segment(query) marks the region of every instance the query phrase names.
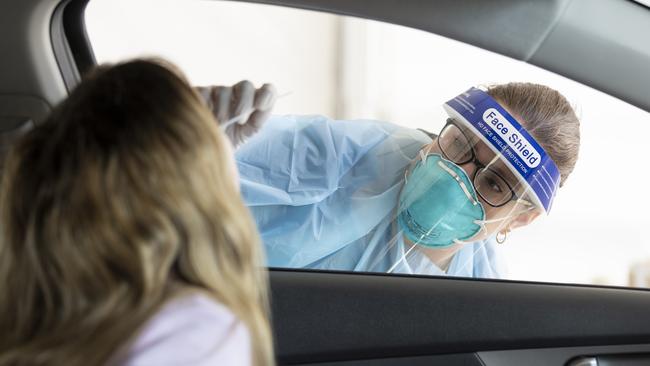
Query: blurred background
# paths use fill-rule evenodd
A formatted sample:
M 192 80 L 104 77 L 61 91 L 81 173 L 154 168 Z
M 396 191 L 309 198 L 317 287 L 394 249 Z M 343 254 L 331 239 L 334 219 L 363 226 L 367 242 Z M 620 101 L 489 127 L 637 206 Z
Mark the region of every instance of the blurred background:
M 447 119 L 441 104 L 472 86 L 519 81 L 541 83 L 557 89 L 575 106 L 581 121 L 582 141 L 579 160 L 575 170 L 559 193 L 550 215 L 510 234 L 506 243 L 498 248 L 505 258 L 509 279 L 554 282 L 650 287 L 650 238 L 648 234 L 650 198 L 645 189 L 647 150 L 646 136 L 650 136 L 650 114 L 598 91 L 534 66 L 429 33 L 390 24 L 335 15 L 263 5 L 222 1 L 184 0 L 91 0 L 86 12 L 87 30 L 98 62 L 113 62 L 138 56 L 161 56 L 179 65 L 194 85 L 233 84 L 246 78 L 259 86 L 267 81 L 275 84 L 281 97 L 274 108 L 276 114 L 320 114 L 339 119 L 375 119 L 437 132 Z

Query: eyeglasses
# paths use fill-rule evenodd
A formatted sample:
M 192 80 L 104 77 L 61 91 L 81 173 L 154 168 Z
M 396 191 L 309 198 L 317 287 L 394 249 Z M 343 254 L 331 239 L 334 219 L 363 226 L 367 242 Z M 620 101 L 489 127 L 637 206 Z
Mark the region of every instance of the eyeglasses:
M 497 172 L 486 166 L 478 160 L 473 145 L 475 144 L 457 124 L 452 120 L 448 118 L 447 123 L 440 133 L 437 140 L 438 145 L 444 157 L 457 165 L 461 165 L 473 162 L 477 168 L 473 178 L 473 183 L 476 190 L 480 197 L 491 206 L 495 207 L 499 207 L 503 206 L 512 200 L 518 199 L 518 197 L 510 185 L 504 177 Z

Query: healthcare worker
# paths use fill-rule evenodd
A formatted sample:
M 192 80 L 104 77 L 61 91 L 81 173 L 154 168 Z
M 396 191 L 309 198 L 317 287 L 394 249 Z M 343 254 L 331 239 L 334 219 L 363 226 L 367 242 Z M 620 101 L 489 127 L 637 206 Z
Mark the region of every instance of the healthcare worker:
M 556 193 L 575 165 L 579 143 L 579 122 L 572 108 L 561 94 L 545 86 L 527 83 L 510 83 L 483 90 L 472 88 L 443 105 L 450 118 L 437 137 L 390 123 L 366 120 L 338 121 L 321 116 L 272 116 L 260 131 L 236 151 L 242 194 L 256 221 L 265 246 L 269 267 L 282 267 L 494 278 L 502 276 L 503 266 L 495 249 L 495 241 L 503 242 L 510 230 L 527 225 L 541 214 L 549 212 Z

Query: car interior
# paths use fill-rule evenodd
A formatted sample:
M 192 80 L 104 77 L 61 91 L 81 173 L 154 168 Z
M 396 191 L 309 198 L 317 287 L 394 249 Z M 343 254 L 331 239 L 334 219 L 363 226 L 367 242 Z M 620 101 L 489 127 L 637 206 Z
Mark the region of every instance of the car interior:
M 449 366 L 536 365 L 650 365 L 650 293 L 647 289 L 604 286 L 476 279 L 270 268 L 273 328 L 278 365 L 445 365 Z M 251 2 L 353 16 L 406 26 L 441 35 L 547 69 L 620 99 L 650 113 L 650 7 L 632 0 L 492 0 L 449 0 L 435 1 L 409 0 L 264 0 Z M 86 32 L 83 13 L 89 0 L 4 0 L 0 7 L 0 151 L 6 151 L 12 140 L 43 120 L 50 110 L 67 95 L 96 62 Z

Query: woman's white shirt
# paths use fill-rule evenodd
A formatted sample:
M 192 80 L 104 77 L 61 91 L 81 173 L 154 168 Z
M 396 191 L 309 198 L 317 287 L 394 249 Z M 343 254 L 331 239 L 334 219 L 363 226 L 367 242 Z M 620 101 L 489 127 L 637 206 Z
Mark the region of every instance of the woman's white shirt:
M 118 364 L 125 366 L 144 366 L 219 365 L 248 366 L 252 365 L 250 335 L 245 325 L 227 308 L 205 295 L 196 293 L 171 300 L 166 304 L 152 318 L 147 321 L 130 347 L 128 352 Z

